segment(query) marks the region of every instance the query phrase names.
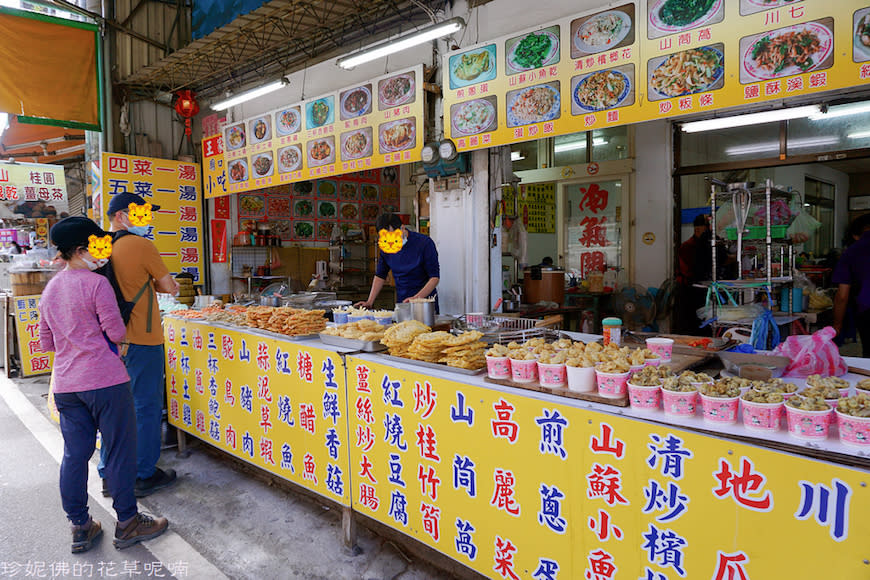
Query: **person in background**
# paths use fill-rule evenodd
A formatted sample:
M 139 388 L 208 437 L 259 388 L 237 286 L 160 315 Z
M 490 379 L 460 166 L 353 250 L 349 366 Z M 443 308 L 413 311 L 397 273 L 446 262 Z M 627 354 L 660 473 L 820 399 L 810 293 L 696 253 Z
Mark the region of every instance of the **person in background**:
M 681 245 L 678 252 L 678 269 L 676 280 L 673 322 L 673 332 L 687 334 L 698 334 L 701 322 L 695 311 L 704 305 L 706 298 L 706 289 L 693 287 L 695 283 L 710 279 L 712 268 L 712 260 L 710 242 L 712 236 L 709 224 L 705 215 L 701 214 L 695 217 L 693 224 L 693 236 Z
M 371 309 L 385 282 L 388 274 L 392 271 L 396 286 L 397 302 L 402 302 L 433 297 L 440 278 L 440 269 L 437 249 L 431 238 L 422 234 L 408 230 L 402 223 L 400 218 L 392 213 L 384 213 L 377 218 L 375 228 L 379 235 L 379 244 L 380 250 L 376 271 L 368 299 L 355 304 Z M 438 312 L 438 301 L 435 297 L 435 311 Z
M 833 326 L 839 335 L 843 334 L 846 314 L 851 303 L 855 316 L 849 317 L 855 321 L 855 326 L 862 345 L 862 357 L 870 357 L 870 214 L 864 214 L 853 221 L 849 231 L 856 239 L 842 254 L 833 272 L 832 281 L 837 287 L 833 310 Z
M 84 217 L 71 217 L 57 223 L 49 233 L 66 267 L 51 279 L 42 294 L 40 302 L 40 341 L 43 351 L 54 351 L 53 392 L 64 442 L 64 453 L 60 468 L 60 490 L 63 508 L 72 525 L 72 553 L 86 552 L 102 534 L 101 524 L 89 515 L 87 485 L 89 460 L 95 449 L 97 430 L 102 434 L 102 446 L 106 459 L 105 474 L 118 521 L 114 535 L 114 545 L 121 549 L 162 534 L 169 527 L 166 518 L 153 517 L 139 512 L 134 492 L 136 461 L 135 413 L 128 375 L 117 353 L 117 345 L 125 339 L 125 328 L 111 285 L 105 277 L 92 272 L 101 264 L 88 250 L 89 238 L 108 236 L 94 222 Z
M 135 225 L 130 221 L 129 204 L 140 206 L 146 203 L 142 197 L 129 193 L 120 193 L 113 196 L 107 207 L 114 239 L 111 264 L 125 300 L 135 303 L 127 328 L 127 340 L 121 353 L 131 382 L 136 411 L 137 441 L 137 477 L 135 487 L 136 497 L 144 497 L 173 483 L 176 479 L 176 472 L 171 469 L 164 470 L 157 467 L 161 449 L 161 432 L 164 395 L 164 357 L 163 334 L 156 292 L 178 294 L 178 285 L 163 262 L 155 245 L 144 237 L 148 232 L 149 225 Z M 151 211 L 157 211 L 160 206 L 152 206 Z M 101 468 L 106 456 L 101 454 Z
M 549 256 L 545 256 L 547 257 L 544 257 L 539 265 L 542 267 L 553 267 L 554 263 L 553 258 Z

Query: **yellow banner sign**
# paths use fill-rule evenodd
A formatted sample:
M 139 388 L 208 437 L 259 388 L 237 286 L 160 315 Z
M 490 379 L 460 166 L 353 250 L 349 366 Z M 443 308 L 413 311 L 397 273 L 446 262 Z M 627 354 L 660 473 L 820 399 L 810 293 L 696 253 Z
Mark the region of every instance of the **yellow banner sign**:
M 702 578 L 715 580 L 761 578 L 866 578 L 868 520 L 862 517 L 870 508 L 865 472 L 636 420 L 624 419 L 530 397 L 441 379 L 347 356 L 353 509 L 408 535 L 491 578 L 584 578 L 588 580 Z
M 137 194 L 147 201 L 161 207 L 154 214 L 146 238 L 153 241 L 166 265 L 173 275 L 183 272 L 193 275 L 195 284 L 204 283 L 203 237 L 205 233 L 202 215 L 202 202 L 199 164 L 154 158 L 138 157 L 103 152 L 102 161 L 102 195 L 100 219 L 107 225 L 106 211 L 113 195 L 126 192 Z
M 374 169 L 419 160 L 424 138 L 423 123 L 424 109 L 422 65 L 413 68 L 383 76 L 368 82 L 289 106 L 226 126 L 223 131 L 228 188 L 231 193 L 255 190 L 277 185 Z
M 19 351 L 21 358 L 21 367 L 23 376 L 30 376 L 48 373 L 52 370 L 54 353 L 43 351 L 40 344 L 39 327 L 40 314 L 38 307 L 40 298 L 39 294 L 29 296 L 18 296 L 13 298 L 15 315 L 15 320 Z
M 297 346 L 292 342 L 168 318 L 164 322 L 167 364 L 167 387 L 170 424 L 254 465 L 345 505 L 350 505 L 345 384 L 342 358 L 335 352 Z
M 445 131 L 461 151 L 650 120 L 831 91 L 861 85 L 870 80 L 870 7 L 858 0 L 822 3 L 797 0 L 703 0 L 687 3 L 674 0 L 653 0 L 618 4 L 446 54 L 443 58 Z

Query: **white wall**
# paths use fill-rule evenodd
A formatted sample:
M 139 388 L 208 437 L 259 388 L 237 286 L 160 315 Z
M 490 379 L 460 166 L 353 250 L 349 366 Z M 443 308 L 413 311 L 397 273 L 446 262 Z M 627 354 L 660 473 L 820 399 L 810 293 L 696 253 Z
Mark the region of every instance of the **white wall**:
M 673 226 L 673 180 L 671 176 L 672 161 L 671 126 L 668 121 L 654 121 L 635 125 L 635 172 L 633 176 L 634 201 L 632 208 L 631 246 L 633 251 L 634 283 L 647 287 L 658 287 L 662 281 L 671 276 L 673 248 L 672 238 Z M 643 244 L 642 235 L 650 231 L 656 236 L 652 245 Z
M 844 231 L 848 225 L 848 198 L 850 182 L 849 175 L 821 164 L 802 165 L 779 167 L 772 170 L 772 178 L 776 185 L 790 187 L 805 194 L 805 178 L 810 177 L 822 181 L 833 184 L 835 188 L 834 246 L 841 247 Z

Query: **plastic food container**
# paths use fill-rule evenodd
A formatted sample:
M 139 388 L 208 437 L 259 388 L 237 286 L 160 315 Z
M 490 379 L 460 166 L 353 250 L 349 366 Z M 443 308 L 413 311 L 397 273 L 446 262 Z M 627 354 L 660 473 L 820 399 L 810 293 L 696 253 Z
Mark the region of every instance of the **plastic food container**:
M 785 406 L 789 433 L 794 437 L 807 440 L 822 440 L 827 438 L 830 424 L 832 419 L 833 410 L 811 411 L 801 410 L 787 405 Z
M 870 447 L 870 417 L 858 417 L 841 413 L 835 409 L 839 431 L 839 438 L 842 443 L 849 445 L 858 446 L 866 448 Z
M 602 320 L 603 338 L 603 343 L 605 346 L 612 342 L 618 345 L 621 343 L 621 332 L 622 320 L 614 317 L 609 317 Z
M 631 372 L 619 373 L 607 373 L 601 372 L 596 369 L 595 371 L 599 395 L 606 398 L 621 398 L 627 395 L 627 382 Z
M 784 402 L 776 403 L 762 403 L 747 401 L 741 399 L 743 424 L 748 430 L 767 431 L 775 431 L 779 430 L 782 415 L 784 406 Z
M 511 359 L 510 362 L 512 380 L 517 383 L 529 383 L 538 381 L 537 362 L 535 359 L 527 360 L 519 360 Z
M 666 389 L 662 389 L 662 396 L 663 406 L 665 414 L 676 416 L 692 416 L 695 414 L 698 397 L 698 391 L 683 392 L 671 391 Z
M 565 387 L 567 380 L 566 364 L 550 364 L 538 362 L 538 371 L 539 381 L 542 386 L 549 387 Z
M 375 316 L 375 318 L 374 318 L 377 323 L 384 326 L 388 326 L 392 324 L 393 320 L 392 319 L 392 315 L 388 315 L 390 316 L 379 316 L 381 317 Z
M 496 379 L 511 379 L 511 365 L 509 357 L 494 357 L 486 356 L 487 368 L 487 376 Z
M 702 404 L 702 416 L 705 421 L 720 424 L 734 424 L 737 420 L 739 404 L 739 396 L 727 398 L 708 396 L 699 392 Z
M 662 359 L 659 355 L 659 357 L 651 359 L 646 359 L 644 363 L 645 368 L 646 367 L 650 367 L 648 366 L 656 367 L 660 366 L 662 362 Z
M 662 398 L 660 385 L 648 386 L 635 385 L 630 382 L 627 384 L 630 407 L 641 410 L 657 410 L 661 403 Z
M 349 321 L 349 317 L 348 312 L 344 311 L 334 310 L 333 313 L 333 321 L 337 324 L 344 324 Z
M 568 389 L 577 392 L 591 392 L 596 390 L 596 377 L 594 367 L 575 367 L 567 366 L 566 368 Z
M 649 350 L 659 355 L 660 361 L 666 363 L 671 361 L 674 341 L 672 339 L 655 337 L 646 339 L 646 345 Z

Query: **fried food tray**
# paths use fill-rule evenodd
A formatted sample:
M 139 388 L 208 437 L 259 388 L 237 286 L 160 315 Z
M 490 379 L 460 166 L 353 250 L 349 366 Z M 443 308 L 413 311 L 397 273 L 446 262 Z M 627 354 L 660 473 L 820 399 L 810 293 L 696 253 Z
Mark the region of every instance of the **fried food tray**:
M 380 357 L 396 363 L 402 363 L 457 374 L 469 376 L 475 376 L 485 372 L 486 368 L 485 366 L 475 370 L 458 368 L 439 363 L 433 363 L 407 358 L 393 356 L 380 352 L 376 354 Z
M 322 343 L 327 345 L 367 352 L 378 352 L 386 350 L 388 348 L 378 341 L 365 341 L 357 339 L 353 339 L 326 334 L 321 333 L 318 335 Z

